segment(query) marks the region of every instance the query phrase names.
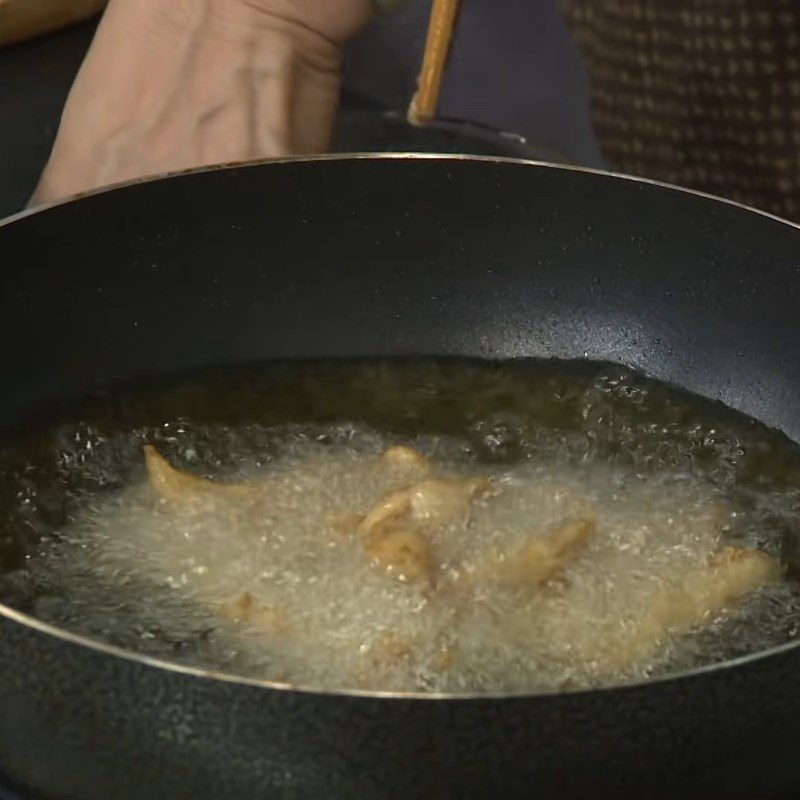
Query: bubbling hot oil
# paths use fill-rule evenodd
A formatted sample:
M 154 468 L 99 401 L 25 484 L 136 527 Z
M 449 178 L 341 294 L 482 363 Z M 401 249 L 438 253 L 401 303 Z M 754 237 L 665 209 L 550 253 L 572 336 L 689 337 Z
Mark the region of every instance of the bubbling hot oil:
M 149 654 L 237 674 L 317 688 L 452 692 L 543 691 L 613 684 L 706 664 L 791 639 L 800 605 L 792 582 L 757 590 L 736 608 L 710 615 L 689 634 L 666 636 L 621 664 L 603 659 L 608 644 L 635 631 L 649 598 L 662 587 L 677 584 L 728 542 L 780 555 L 781 541 L 796 514 L 797 492 L 779 480 L 745 480 L 748 452 L 762 452 L 770 436 L 741 419 L 712 428 L 703 415 L 687 413 L 685 396 L 618 371 L 582 378 L 548 375 L 551 407 L 572 405 L 560 418 L 545 402 L 526 415 L 519 376 L 494 367 L 478 407 L 449 413 L 465 422 L 441 435 L 413 422 L 390 432 L 361 422 L 168 423 L 107 432 L 83 422 L 60 430 L 60 475 L 91 478 L 74 496 L 68 522 L 42 539 L 24 574 L 34 590 L 31 611 L 63 626 Z M 368 510 L 382 495 L 409 485 L 408 476 L 376 467 L 378 454 L 400 441 L 426 454 L 442 476 L 486 476 L 493 488 L 456 521 L 429 534 L 436 570 L 433 584 L 399 581 L 371 563 L 357 534 L 341 530 L 338 520 Z M 520 541 L 561 523 L 590 516 L 597 532 L 551 583 L 532 590 L 485 581 L 464 592 L 449 590 L 489 552 L 508 552 Z M 174 464 L 224 481 L 251 482 L 260 487 L 252 503 L 226 498 L 180 508 L 155 501 L 141 469 L 140 444 L 155 439 Z M 405 397 L 407 410 L 459 395 L 434 366 L 410 384 L 425 390 Z M 244 621 L 226 611 L 242 599 L 269 612 L 270 625 Z M 392 383 L 384 368 L 370 366 L 356 375 L 352 385 Z M 482 367 L 464 368 L 474 394 Z

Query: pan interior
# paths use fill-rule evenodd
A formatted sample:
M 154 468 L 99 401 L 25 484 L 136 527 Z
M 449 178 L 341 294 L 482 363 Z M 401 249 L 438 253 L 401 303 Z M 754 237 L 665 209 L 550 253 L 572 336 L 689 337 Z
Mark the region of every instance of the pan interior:
M 547 690 L 618 683 L 690 669 L 793 641 L 800 621 L 800 596 L 796 588 L 800 449 L 786 437 L 735 411 L 606 363 L 533 360 L 494 361 L 430 358 L 278 361 L 192 374 L 100 392 L 73 406 L 30 420 L 3 441 L 0 501 L 7 510 L 0 533 L 0 602 L 70 630 L 162 659 L 253 677 L 335 689 L 367 688 L 437 692 Z M 181 569 L 164 567 L 164 551 L 136 531 L 155 510 L 143 486 L 142 445 L 152 443 L 175 464 L 199 474 L 234 481 L 283 469 L 303 459 L 345 458 L 356 464 L 395 442 L 409 444 L 463 472 L 489 474 L 510 485 L 521 479 L 573 481 L 593 503 L 650 503 L 654 522 L 648 524 L 646 508 L 632 523 L 641 539 L 681 527 L 681 502 L 695 508 L 718 502 L 729 510 L 719 533 L 724 545 L 761 549 L 783 562 L 787 581 L 754 594 L 733 614 L 714 614 L 689 634 L 663 643 L 653 654 L 612 672 L 558 660 L 544 645 L 504 658 L 502 637 L 474 644 L 470 669 L 402 669 L 380 672 L 375 686 L 356 668 L 376 641 L 386 641 L 399 615 L 424 614 L 425 595 L 368 567 L 355 575 L 361 594 L 349 587 L 345 574 L 323 610 L 304 609 L 304 625 L 347 615 L 346 657 L 326 638 L 316 656 L 302 658 L 279 642 L 243 634 L 196 601 L 185 549 Z M 229 556 L 239 566 L 251 561 L 262 580 L 273 580 L 256 555 L 258 543 L 217 546 L 211 561 L 196 551 L 196 572 L 233 569 L 223 561 Z M 675 563 L 694 557 L 690 536 L 677 535 L 665 543 Z M 357 605 L 378 597 L 383 580 L 390 588 L 384 602 L 359 618 Z M 606 566 L 613 550 L 628 550 L 637 538 L 621 536 L 605 549 Z M 290 604 L 315 591 L 307 584 L 287 588 Z M 230 516 L 215 523 L 233 538 L 242 532 Z M 568 580 L 595 570 L 589 554 Z M 496 608 L 480 618 L 485 630 L 496 629 Z M 193 535 L 185 519 L 170 535 Z M 604 596 L 613 607 L 614 580 Z M 396 615 L 381 622 L 381 608 Z M 523 504 L 517 512 L 537 514 Z M 363 623 L 360 639 L 351 632 Z

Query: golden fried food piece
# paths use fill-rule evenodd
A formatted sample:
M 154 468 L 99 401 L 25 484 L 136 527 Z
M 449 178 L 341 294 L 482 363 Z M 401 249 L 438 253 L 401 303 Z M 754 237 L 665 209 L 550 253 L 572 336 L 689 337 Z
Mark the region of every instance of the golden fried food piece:
M 430 581 L 433 573 L 434 563 L 430 543 L 422 533 L 413 529 L 386 527 L 374 531 L 364 539 L 364 548 L 370 559 L 389 574 L 404 582 Z
M 354 513 L 341 515 L 331 516 L 327 518 L 328 523 L 337 533 L 344 534 L 350 534 L 355 533 L 364 518 L 363 514 Z
M 368 535 L 390 522 L 395 522 L 401 517 L 408 514 L 411 509 L 411 499 L 410 490 L 406 489 L 388 493 L 381 498 L 362 518 L 356 530 L 360 535 Z
M 463 514 L 471 500 L 487 492 L 490 487 L 489 479 L 482 477 L 461 479 L 441 479 L 424 481 L 411 488 L 411 512 L 414 520 L 426 524 L 447 525 Z
M 399 471 L 408 472 L 412 472 L 421 477 L 429 474 L 432 469 L 432 464 L 423 454 L 416 450 L 405 445 L 394 445 L 387 448 L 380 456 L 380 461 L 382 465 Z
M 418 526 L 442 526 L 451 523 L 467 510 L 470 500 L 486 492 L 490 486 L 488 479 L 481 477 L 451 479 L 429 479 L 414 484 L 408 488 L 388 493 L 367 513 L 358 528 L 360 534 L 367 535 L 388 522 L 405 517 L 407 521 Z
M 433 660 L 432 668 L 438 672 L 444 672 L 448 670 L 453 666 L 455 660 L 452 649 L 442 646 L 436 653 Z
M 152 445 L 145 445 L 143 449 L 149 483 L 156 496 L 175 504 L 187 504 L 216 497 L 241 500 L 253 497 L 259 489 L 253 484 L 225 484 L 216 482 L 175 469 Z
M 257 603 L 249 592 L 245 592 L 234 600 L 224 604 L 217 610 L 217 616 L 230 621 L 244 624 L 261 632 L 274 634 L 287 633 L 290 628 L 285 612 L 277 608 L 263 606 Z
M 363 655 L 363 665 L 355 676 L 356 684 L 363 689 L 375 685 L 380 685 L 387 672 L 391 672 L 410 660 L 415 655 L 415 648 L 408 640 L 394 633 L 384 633 Z
M 690 626 L 701 621 L 710 614 L 735 604 L 758 587 L 779 581 L 782 574 L 779 562 L 761 550 L 727 547 L 713 556 L 708 566 L 689 574 L 679 587 L 663 590 L 656 597 L 650 613 L 659 625 L 678 626 Z
M 684 633 L 701 624 L 711 615 L 726 612 L 759 587 L 779 582 L 782 577 L 782 570 L 778 561 L 762 551 L 728 547 L 715 554 L 708 565 L 691 572 L 678 584 L 660 590 L 643 604 L 643 611 L 635 625 L 630 626 L 622 637 L 605 643 L 599 647 L 596 657 L 601 666 L 616 668 L 638 661 L 661 646 L 667 636 Z
M 370 651 L 370 657 L 374 664 L 393 664 L 410 658 L 414 654 L 414 649 L 410 642 L 395 634 L 387 633 L 382 635 L 376 644 Z
M 418 641 L 411 640 L 395 633 L 385 633 L 370 647 L 362 655 L 362 663 L 355 677 L 356 685 L 360 688 L 380 687 L 386 683 L 386 675 L 408 666 L 412 662 L 419 664 L 421 657 Z M 454 650 L 444 645 L 439 647 L 431 654 L 425 658 L 428 668 L 439 673 L 445 672 L 452 668 L 455 662 Z
M 526 539 L 509 551 L 501 553 L 494 552 L 484 558 L 473 572 L 464 573 L 464 580 L 471 584 L 482 582 L 497 582 L 514 588 L 537 587 L 557 578 L 571 561 L 578 555 L 596 531 L 595 519 L 586 518 L 564 522 Z
M 434 563 L 429 540 L 423 533 L 424 529 L 448 524 L 466 511 L 470 500 L 478 494 L 487 490 L 490 484 L 486 478 L 467 478 L 463 479 L 430 479 L 416 483 L 405 489 L 388 493 L 363 517 L 355 530 L 363 537 L 365 550 L 373 562 L 404 582 L 431 582 L 434 571 Z
M 423 478 L 431 472 L 432 464 L 425 456 L 412 448 L 404 445 L 394 445 L 389 447 L 379 456 L 380 465 L 396 474 L 405 478 Z M 356 532 L 364 520 L 365 515 L 355 513 L 335 516 L 329 519 L 329 523 L 337 533 L 347 534 Z M 388 518 L 394 515 L 393 508 L 384 512 Z M 374 528 L 376 523 L 370 523 L 370 528 Z M 403 512 L 398 509 L 398 515 Z

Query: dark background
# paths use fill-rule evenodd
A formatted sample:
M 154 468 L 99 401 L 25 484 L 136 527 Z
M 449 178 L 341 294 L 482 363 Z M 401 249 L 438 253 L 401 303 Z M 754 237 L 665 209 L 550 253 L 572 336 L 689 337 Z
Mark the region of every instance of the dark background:
M 35 41 L 0 50 L 0 217 L 14 212 L 26 204 L 35 186 L 38 175 L 45 162 L 55 135 L 61 110 L 69 88 L 94 31 L 94 23 L 81 25 Z

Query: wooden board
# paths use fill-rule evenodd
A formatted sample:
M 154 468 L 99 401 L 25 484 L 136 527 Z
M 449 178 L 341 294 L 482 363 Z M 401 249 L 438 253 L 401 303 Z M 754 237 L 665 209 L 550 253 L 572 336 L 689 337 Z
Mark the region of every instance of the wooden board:
M 98 13 L 105 7 L 107 0 L 0 0 L 0 46 L 22 41 L 57 30 L 88 18 Z

